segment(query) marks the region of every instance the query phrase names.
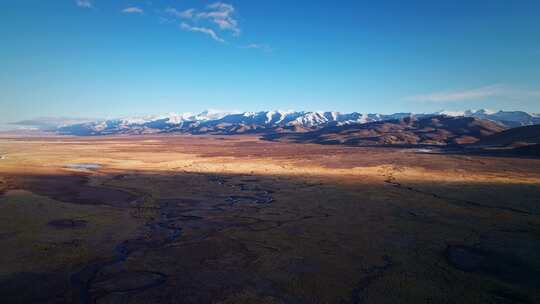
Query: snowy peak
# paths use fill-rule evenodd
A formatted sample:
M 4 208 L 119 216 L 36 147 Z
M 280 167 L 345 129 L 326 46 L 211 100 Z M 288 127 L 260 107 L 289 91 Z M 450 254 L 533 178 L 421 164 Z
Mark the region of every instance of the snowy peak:
M 345 113 L 326 111 L 309 112 L 301 111 L 271 111 L 249 112 L 229 112 L 208 110 L 197 114 L 191 113 L 170 113 L 165 115 L 134 117 L 81 123 L 62 126 L 56 130 L 63 134 L 90 135 L 162 133 L 175 132 L 194 134 L 228 134 L 274 132 L 283 132 L 287 130 L 311 130 L 329 126 L 339 126 L 355 124 L 363 124 L 380 121 L 399 120 L 409 118 L 413 120 L 425 117 L 442 115 L 453 117 L 469 117 L 492 121 L 507 127 L 513 127 L 540 124 L 540 116 L 521 111 L 494 111 L 481 109 L 479 110 L 451 111 L 440 111 L 433 113 L 416 114 L 412 113 L 395 113 L 390 115 L 374 113 L 361 113 L 357 112 Z
M 524 126 L 529 125 L 540 124 L 540 119 L 538 116 L 522 111 L 496 111 L 485 109 L 478 110 L 454 111 L 440 111 L 436 114 L 451 116 L 455 117 L 459 116 L 470 117 L 489 120 L 494 121 L 503 125 L 510 127 Z
M 204 121 L 215 120 L 220 119 L 226 116 L 232 114 L 236 114 L 240 112 L 234 111 L 225 111 L 209 109 L 198 114 L 189 116 L 189 120 L 194 121 Z

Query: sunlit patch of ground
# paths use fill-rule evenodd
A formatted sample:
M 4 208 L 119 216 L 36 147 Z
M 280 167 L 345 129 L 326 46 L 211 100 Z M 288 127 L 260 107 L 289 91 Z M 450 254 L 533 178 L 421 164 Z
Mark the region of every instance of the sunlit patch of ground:
M 540 267 L 537 257 L 540 247 L 540 160 L 420 153 L 412 149 L 358 148 L 264 142 L 252 137 L 154 136 L 150 137 L 26 138 L 0 139 L 0 150 L 11 156 L 0 163 L 0 248 L 7 248 L 0 258 L 0 296 L 8 302 L 26 301 L 102 303 L 171 303 L 182 299 L 183 303 L 377 303 L 385 302 L 436 303 L 460 301 L 468 303 L 533 303 L 539 301 Z M 29 282 L 40 282 L 34 292 L 28 291 Z

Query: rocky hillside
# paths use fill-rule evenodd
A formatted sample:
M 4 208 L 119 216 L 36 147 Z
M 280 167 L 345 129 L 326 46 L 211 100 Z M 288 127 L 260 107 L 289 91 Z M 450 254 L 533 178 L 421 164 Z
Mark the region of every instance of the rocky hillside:
M 487 136 L 503 131 L 505 127 L 491 121 L 468 117 L 454 117 L 439 115 L 440 116 L 424 117 L 420 118 L 412 116 L 396 120 L 374 122 L 363 124 L 325 127 L 319 130 L 302 133 L 275 134 L 267 135 L 265 139 L 292 141 L 296 142 L 326 144 L 367 145 L 457 145 L 474 143 Z

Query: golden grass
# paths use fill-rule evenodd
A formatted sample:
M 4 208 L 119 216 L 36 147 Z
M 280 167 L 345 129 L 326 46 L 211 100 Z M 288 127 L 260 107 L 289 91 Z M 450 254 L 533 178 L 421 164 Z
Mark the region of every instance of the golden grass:
M 0 273 L 72 271 L 93 260 L 114 256 L 113 246 L 125 240 L 153 238 L 143 224 L 159 218 L 164 211 L 159 203 L 172 199 L 188 199 L 196 204 L 180 203 L 182 214 L 202 218 L 177 222 L 183 228 L 182 237 L 164 247 L 146 248 L 130 256 L 124 267 L 129 271 L 152 270 L 169 275 L 167 284 L 141 293 L 125 295 L 131 303 L 144 303 L 159 298 L 169 299 L 214 294 L 216 303 L 279 303 L 291 298 L 306 303 L 350 303 L 355 296 L 369 303 L 394 302 L 440 302 L 460 298 L 465 302 L 478 303 L 493 301 L 499 296 L 495 291 L 500 290 L 513 297 L 534 301 L 540 299 L 538 291 L 525 282 L 513 282 L 491 270 L 476 272 L 461 271 L 446 260 L 445 251 L 451 245 L 478 247 L 497 256 L 519 259 L 527 266 L 525 270 L 510 263 L 508 267 L 530 277 L 540 265 L 536 258 L 540 221 L 540 160 L 447 155 L 420 154 L 401 149 L 335 147 L 264 142 L 252 137 L 232 137 L 224 141 L 216 137 L 145 136 L 131 137 L 0 139 L 0 154 L 9 156 L 0 161 L 0 192 L 6 192 L 0 200 L 0 246 L 8 249 L 0 259 Z M 17 181 L 37 176 L 51 177 L 87 176 L 89 185 L 126 191 L 139 197 L 127 208 L 62 202 L 27 191 L 6 191 L 18 187 Z M 241 184 L 257 189 L 273 190 L 273 203 L 261 206 L 247 204 L 231 205 L 225 200 L 229 196 L 254 195 L 259 190 L 242 190 Z M 89 223 L 85 228 L 60 230 L 48 226 L 47 222 L 61 218 L 85 218 Z M 77 170 L 64 167 L 75 163 L 96 163 L 103 166 L 97 170 Z M 212 175 L 221 178 L 223 183 L 212 181 Z

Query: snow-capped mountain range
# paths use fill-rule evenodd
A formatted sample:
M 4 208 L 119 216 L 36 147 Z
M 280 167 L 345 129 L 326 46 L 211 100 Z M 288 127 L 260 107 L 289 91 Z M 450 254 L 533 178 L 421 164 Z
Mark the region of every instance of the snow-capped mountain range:
M 416 114 L 412 113 L 378 114 L 327 112 L 286 111 L 236 112 L 205 111 L 197 114 L 193 113 L 173 113 L 157 116 L 135 117 L 94 121 L 90 122 L 60 125 L 56 130 L 59 134 L 80 135 L 138 134 L 155 133 L 166 133 L 175 132 L 193 134 L 230 134 L 255 133 L 272 131 L 276 132 L 307 131 L 327 126 L 335 126 L 351 124 L 362 124 L 372 122 L 399 119 L 407 117 L 415 117 L 419 118 L 438 115 L 453 116 L 462 116 L 488 120 L 496 122 L 506 127 L 514 127 L 527 125 L 540 124 L 540 115 L 519 111 L 491 111 L 483 109 L 482 110 L 452 111 L 441 111 L 433 113 L 422 113 Z
M 538 124 L 540 124 L 540 113 L 529 113 L 522 111 L 496 111 L 481 109 L 482 110 L 452 111 L 441 111 L 436 113 L 438 114 L 457 117 L 457 116 L 472 117 L 476 118 L 489 120 L 497 122 L 508 127 L 514 127 Z

